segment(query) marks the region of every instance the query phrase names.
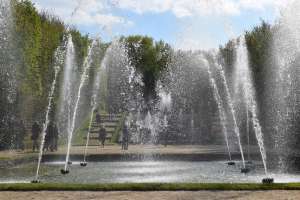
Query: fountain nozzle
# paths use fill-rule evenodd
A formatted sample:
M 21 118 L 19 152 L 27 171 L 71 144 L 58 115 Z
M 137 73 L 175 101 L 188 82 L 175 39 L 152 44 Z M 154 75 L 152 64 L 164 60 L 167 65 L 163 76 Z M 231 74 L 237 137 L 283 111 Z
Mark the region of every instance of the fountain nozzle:
M 67 169 L 68 170 L 62 169 L 61 170 L 61 174 L 66 175 L 64 174 L 69 174 L 69 170 Z
M 41 181 L 37 179 L 33 180 L 30 182 L 34 184 L 41 183 Z
M 87 166 L 87 162 L 82 162 L 81 161 L 80 166 L 84 167 Z
M 234 161 L 230 161 L 226 163 L 228 164 L 227 165 L 231 166 L 235 165 L 235 162 Z
M 274 178 L 264 178 L 263 180 L 262 178 L 262 183 L 265 184 L 273 184 L 274 182 Z

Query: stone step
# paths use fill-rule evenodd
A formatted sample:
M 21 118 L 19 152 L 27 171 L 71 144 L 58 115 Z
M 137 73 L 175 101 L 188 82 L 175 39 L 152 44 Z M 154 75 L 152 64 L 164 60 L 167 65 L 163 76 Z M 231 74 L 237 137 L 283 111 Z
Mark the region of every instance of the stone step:
M 104 124 L 105 128 L 115 128 L 118 126 L 115 124 L 105 124 L 105 126 Z M 95 128 L 99 128 L 102 126 L 100 124 L 96 124 L 91 127 Z
M 123 116 L 120 114 L 109 114 L 111 115 L 107 114 L 100 114 L 101 117 L 116 117 L 120 118 Z
M 99 137 L 94 136 L 90 136 L 89 139 L 90 140 L 99 140 Z M 108 136 L 107 135 L 106 140 L 111 140 L 112 136 Z M 82 139 L 86 140 L 88 138 L 86 136 Z
M 117 119 L 111 119 L 113 120 L 109 119 L 101 119 L 101 122 L 104 123 L 117 123 L 121 120 Z M 93 124 L 98 124 L 98 123 L 94 121 Z
M 100 132 L 98 131 L 100 130 L 93 130 L 89 133 L 94 134 L 98 133 L 97 134 Z M 106 131 L 107 134 L 114 134 L 115 131 Z

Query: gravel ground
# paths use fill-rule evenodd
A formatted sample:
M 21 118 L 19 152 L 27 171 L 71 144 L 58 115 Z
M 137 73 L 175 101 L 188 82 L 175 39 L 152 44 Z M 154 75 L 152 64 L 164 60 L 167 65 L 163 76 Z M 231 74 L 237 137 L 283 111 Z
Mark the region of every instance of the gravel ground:
M 241 192 L 233 191 L 210 191 L 188 192 L 54 192 L 45 191 L 41 192 L 0 192 L 0 200 L 86 200 L 152 200 L 233 200 L 276 200 L 300 200 L 300 191 L 239 191 Z

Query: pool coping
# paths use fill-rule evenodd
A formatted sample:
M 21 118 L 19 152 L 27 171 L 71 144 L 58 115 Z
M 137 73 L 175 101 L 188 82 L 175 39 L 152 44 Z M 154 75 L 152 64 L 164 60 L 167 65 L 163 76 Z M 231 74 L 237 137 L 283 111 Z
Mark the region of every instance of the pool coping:
M 15 184 L 0 184 L 0 191 L 200 191 L 204 190 L 217 191 L 247 191 L 270 190 L 300 190 L 300 183 L 280 183 L 268 184 L 246 183 L 135 183 L 95 184 L 76 184 L 54 183 L 38 183 L 34 184 L 28 183 L 19 183 Z

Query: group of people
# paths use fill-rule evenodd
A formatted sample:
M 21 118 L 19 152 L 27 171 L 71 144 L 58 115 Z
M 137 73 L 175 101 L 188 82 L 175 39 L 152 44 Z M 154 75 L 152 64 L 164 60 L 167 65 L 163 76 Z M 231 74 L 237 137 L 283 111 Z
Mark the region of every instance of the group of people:
M 100 145 L 103 147 L 105 146 L 105 142 L 107 137 L 107 132 L 104 125 L 103 124 L 103 120 L 102 122 L 101 116 L 98 112 L 96 115 L 96 123 L 101 125 L 98 133 L 98 137 Z M 128 128 L 126 124 L 124 124 L 122 132 L 122 150 L 128 150 L 129 142 L 129 133 Z
M 57 151 L 58 147 L 58 139 L 59 133 L 56 124 L 52 121 L 51 120 L 47 127 L 45 139 L 44 144 L 43 151 L 47 151 L 49 150 L 53 152 L 53 151 Z M 32 148 L 33 152 L 37 150 L 38 152 L 39 148 L 39 142 L 40 134 L 42 130 L 38 122 L 34 122 L 32 126 L 32 133 L 31 137 L 32 143 Z

